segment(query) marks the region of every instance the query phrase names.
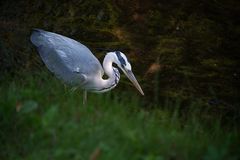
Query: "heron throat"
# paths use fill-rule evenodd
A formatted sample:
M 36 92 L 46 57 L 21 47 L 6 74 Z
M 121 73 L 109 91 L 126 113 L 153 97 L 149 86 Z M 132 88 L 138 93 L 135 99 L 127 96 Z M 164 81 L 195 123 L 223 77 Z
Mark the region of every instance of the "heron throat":
M 98 93 L 106 92 L 114 88 L 118 83 L 120 79 L 120 74 L 117 68 L 116 68 L 112 66 L 115 61 L 114 53 L 112 52 L 108 52 L 110 53 L 107 53 L 104 59 L 103 64 L 103 68 L 105 73 L 108 77 L 107 79 L 103 79 L 103 77 L 101 77 L 99 88 L 94 92 L 100 92 Z

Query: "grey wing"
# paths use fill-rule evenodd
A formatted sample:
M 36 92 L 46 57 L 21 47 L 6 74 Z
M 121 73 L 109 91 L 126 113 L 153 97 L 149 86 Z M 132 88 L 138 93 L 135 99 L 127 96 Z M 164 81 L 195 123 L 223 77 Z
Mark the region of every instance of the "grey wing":
M 76 85 L 74 84 L 80 85 L 85 83 L 88 77 L 92 76 L 94 74 L 103 74 L 103 70 L 99 62 L 96 58 L 87 47 L 76 41 L 67 37 L 57 34 L 51 32 L 47 32 L 42 30 L 34 30 L 31 36 L 32 43 L 36 46 L 41 57 L 43 61 L 51 72 L 53 72 L 58 78 L 63 79 L 66 83 Z
M 49 70 L 55 74 L 57 78 L 61 79 L 66 83 L 73 85 L 77 85 L 82 84 L 86 81 L 86 76 L 83 74 L 79 72 L 74 72 L 74 69 L 69 68 L 68 65 L 72 63 L 71 60 L 66 57 L 64 57 L 64 52 L 60 51 L 59 51 L 42 46 L 41 46 L 37 48 L 37 49 L 43 61 L 46 65 Z

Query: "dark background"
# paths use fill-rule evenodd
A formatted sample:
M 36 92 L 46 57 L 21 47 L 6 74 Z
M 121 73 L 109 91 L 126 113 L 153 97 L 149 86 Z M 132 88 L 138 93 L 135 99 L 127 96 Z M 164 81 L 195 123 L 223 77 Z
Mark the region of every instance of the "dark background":
M 179 98 L 186 103 L 190 100 L 201 100 L 203 105 L 212 106 L 219 112 L 225 112 L 226 110 L 232 113 L 239 113 L 240 71 L 240 55 L 239 51 L 240 39 L 240 1 L 236 0 L 184 0 L 180 1 L 176 0 L 134 0 L 130 1 L 122 0 L 106 0 L 102 1 L 94 0 L 79 0 L 65 1 L 61 0 L 43 1 L 34 0 L 16 1 L 0 1 L 0 78 L 10 75 L 15 78 L 21 77 L 21 73 L 26 72 L 32 73 L 41 71 L 46 69 L 36 51 L 29 40 L 32 28 L 39 28 L 50 31 L 59 33 L 77 40 L 88 46 L 95 55 L 102 61 L 106 52 L 101 49 L 120 50 L 126 54 L 133 66 L 133 70 L 143 89 L 146 95 L 144 99 L 144 104 L 161 104 L 166 97 L 174 99 Z M 122 78 L 117 90 L 132 90 L 126 78 Z

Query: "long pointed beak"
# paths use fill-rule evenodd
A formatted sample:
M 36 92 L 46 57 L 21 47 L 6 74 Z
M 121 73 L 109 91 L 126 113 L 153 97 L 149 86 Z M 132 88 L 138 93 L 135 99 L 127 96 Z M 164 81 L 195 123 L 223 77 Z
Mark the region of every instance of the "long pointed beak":
M 126 75 L 133 84 L 138 90 L 143 96 L 144 94 L 144 93 L 139 84 L 131 70 L 125 70 L 125 73 Z

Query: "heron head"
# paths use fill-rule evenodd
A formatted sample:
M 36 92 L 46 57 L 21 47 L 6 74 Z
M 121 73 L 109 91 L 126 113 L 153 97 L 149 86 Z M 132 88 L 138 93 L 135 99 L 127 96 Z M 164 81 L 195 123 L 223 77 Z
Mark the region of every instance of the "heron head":
M 128 61 L 126 56 L 121 52 L 119 51 L 115 51 L 116 59 L 116 63 L 118 66 L 129 79 L 142 95 L 144 95 L 144 93 L 135 77 L 132 71 L 131 65 Z

